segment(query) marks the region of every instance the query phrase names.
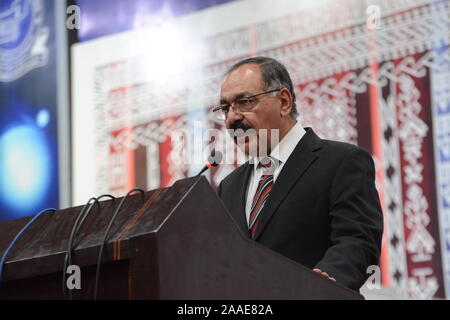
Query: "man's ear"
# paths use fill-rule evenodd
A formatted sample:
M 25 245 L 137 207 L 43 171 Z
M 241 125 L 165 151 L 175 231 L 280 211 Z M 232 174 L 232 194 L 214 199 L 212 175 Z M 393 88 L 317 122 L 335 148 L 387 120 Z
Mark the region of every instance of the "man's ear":
M 281 102 L 280 112 L 282 117 L 288 116 L 291 112 L 293 100 L 292 96 L 290 92 L 287 88 L 283 88 L 279 93 Z

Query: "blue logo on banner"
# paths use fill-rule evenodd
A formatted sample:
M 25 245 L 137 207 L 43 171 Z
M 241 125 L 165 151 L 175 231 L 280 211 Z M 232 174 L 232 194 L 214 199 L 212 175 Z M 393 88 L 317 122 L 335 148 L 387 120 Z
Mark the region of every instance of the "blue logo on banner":
M 43 26 L 44 10 L 42 0 L 2 0 L 0 3 L 0 82 L 9 82 L 17 79 L 34 69 L 46 65 L 48 60 L 48 49 L 46 46 L 49 35 L 49 29 Z

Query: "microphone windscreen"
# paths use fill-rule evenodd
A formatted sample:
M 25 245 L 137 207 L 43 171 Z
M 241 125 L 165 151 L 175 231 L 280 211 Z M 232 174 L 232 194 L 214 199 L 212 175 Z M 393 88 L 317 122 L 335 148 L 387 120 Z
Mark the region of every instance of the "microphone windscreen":
M 208 162 L 213 166 L 217 166 L 221 163 L 223 156 L 223 154 L 219 151 L 215 151 L 214 149 L 208 158 Z

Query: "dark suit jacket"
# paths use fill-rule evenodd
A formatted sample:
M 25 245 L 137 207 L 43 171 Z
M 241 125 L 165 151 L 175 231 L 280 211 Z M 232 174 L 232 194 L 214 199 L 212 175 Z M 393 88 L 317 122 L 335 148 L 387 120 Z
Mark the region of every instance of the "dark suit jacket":
M 357 146 L 350 144 L 320 139 L 311 128 L 306 128 L 306 132 L 283 167 L 259 216 L 260 221 L 255 236 L 256 241 L 309 268 L 318 268 L 335 278 L 337 282 L 357 291 L 363 285 L 368 276 L 366 267 L 379 264 L 383 224 L 383 219 L 378 194 L 375 188 L 374 165 L 370 154 Z M 242 230 L 248 234 L 245 210 L 247 184 L 253 165 L 247 162 L 235 170 L 224 179 L 219 186 L 218 193 Z

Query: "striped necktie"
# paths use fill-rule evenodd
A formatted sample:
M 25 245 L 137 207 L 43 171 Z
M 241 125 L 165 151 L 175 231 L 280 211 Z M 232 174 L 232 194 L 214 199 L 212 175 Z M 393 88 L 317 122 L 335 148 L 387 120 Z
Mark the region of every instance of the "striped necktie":
M 274 167 L 271 158 L 264 158 L 259 164 L 260 167 L 263 167 L 264 173 L 261 178 L 259 182 L 258 187 L 255 193 L 252 203 L 249 220 L 249 236 L 253 239 L 255 234 L 258 226 L 259 219 L 258 218 L 261 211 L 269 195 L 273 185 L 273 169 Z

